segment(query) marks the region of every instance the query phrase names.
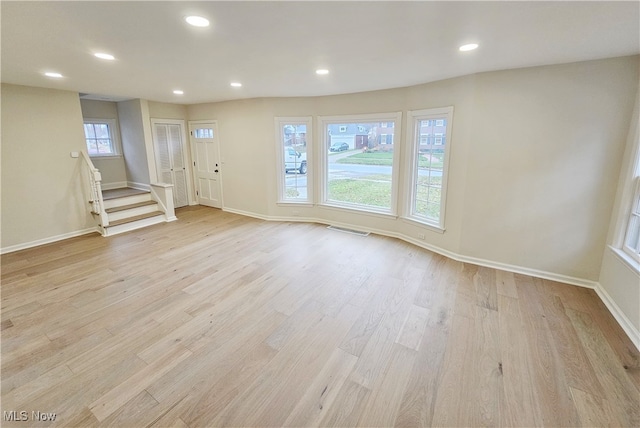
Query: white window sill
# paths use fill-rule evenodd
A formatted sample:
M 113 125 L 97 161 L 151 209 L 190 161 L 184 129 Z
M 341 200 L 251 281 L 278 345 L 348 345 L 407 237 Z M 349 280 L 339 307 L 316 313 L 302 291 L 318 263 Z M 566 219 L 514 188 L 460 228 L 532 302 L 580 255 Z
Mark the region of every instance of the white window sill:
M 348 212 L 372 216 L 381 218 L 392 219 L 397 219 L 398 216 L 389 212 L 383 212 L 371 210 L 364 208 L 347 206 L 330 204 L 331 203 L 325 203 L 320 205 L 321 208 L 344 212 Z
M 279 206 L 296 206 L 301 207 L 299 206 L 306 207 L 310 207 L 310 208 L 314 206 L 312 202 L 306 201 L 278 201 L 276 204 Z
M 120 159 L 124 156 L 120 155 L 112 155 L 100 156 L 90 155 L 90 158 L 93 160 L 111 160 Z
M 424 228 L 433 232 L 442 234 L 444 233 L 446 229 L 440 227 L 432 224 L 421 221 L 416 219 L 405 217 L 403 217 L 402 220 L 404 222 L 415 226 L 419 226 Z
M 609 246 L 609 248 L 613 253 L 615 255 L 628 267 L 637 274 L 640 274 L 640 263 L 634 259 L 629 255 L 621 249 L 613 247 L 614 246 Z

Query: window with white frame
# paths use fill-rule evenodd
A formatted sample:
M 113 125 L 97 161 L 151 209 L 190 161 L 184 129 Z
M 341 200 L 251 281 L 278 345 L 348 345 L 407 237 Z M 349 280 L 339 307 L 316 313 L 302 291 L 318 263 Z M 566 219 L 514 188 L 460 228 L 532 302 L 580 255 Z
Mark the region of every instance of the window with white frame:
M 294 117 L 290 118 L 276 117 L 276 140 L 278 191 L 278 203 L 311 203 L 311 178 L 309 172 L 309 157 L 312 151 L 311 139 L 312 121 L 311 117 Z
M 445 202 L 450 140 L 453 111 L 453 107 L 442 108 L 414 111 L 410 111 L 407 120 L 407 145 L 410 149 L 409 155 L 409 175 L 408 182 L 411 186 L 411 191 L 407 209 L 406 217 L 410 219 L 444 231 Z M 425 142 L 421 136 L 430 135 L 438 135 L 433 139 Z
M 320 117 L 321 134 L 325 136 L 323 147 L 321 191 L 321 204 L 328 206 L 365 211 L 383 214 L 395 214 L 396 208 L 398 151 L 394 147 L 395 136 L 400 132 L 401 113 L 386 113 L 348 116 Z M 363 128 L 369 132 L 365 137 L 353 135 L 331 135 L 330 129 L 358 129 Z M 356 150 L 348 152 L 330 149 L 344 144 Z
M 92 157 L 111 157 L 120 155 L 120 151 L 117 137 L 115 120 L 111 119 L 84 119 L 84 131 L 88 154 Z
M 623 244 L 623 250 L 635 260 L 635 261 L 640 263 L 640 174 L 637 173 L 634 178 L 635 190 L 630 211 L 625 238 Z

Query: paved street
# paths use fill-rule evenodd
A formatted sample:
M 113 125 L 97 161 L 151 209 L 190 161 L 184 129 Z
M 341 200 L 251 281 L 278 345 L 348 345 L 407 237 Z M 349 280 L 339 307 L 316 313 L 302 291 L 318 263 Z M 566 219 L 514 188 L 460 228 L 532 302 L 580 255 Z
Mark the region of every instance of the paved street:
M 349 151 L 341 153 L 329 155 L 328 159 L 329 163 L 329 179 L 342 178 L 363 178 L 374 175 L 388 175 L 390 178 L 392 171 L 392 167 L 387 166 L 352 164 L 337 163 L 336 161 L 349 156 L 359 151 Z M 290 173 L 286 175 L 286 186 L 291 187 L 295 186 L 306 189 L 307 181 L 307 175 Z M 431 170 L 431 177 L 437 177 L 442 175 L 441 171 Z M 429 176 L 429 170 L 419 170 L 419 176 Z

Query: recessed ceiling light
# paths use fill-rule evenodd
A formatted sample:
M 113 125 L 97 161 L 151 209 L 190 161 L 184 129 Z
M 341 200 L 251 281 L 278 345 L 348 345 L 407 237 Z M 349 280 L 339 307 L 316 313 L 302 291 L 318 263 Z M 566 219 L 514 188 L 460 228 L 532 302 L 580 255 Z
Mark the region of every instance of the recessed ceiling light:
M 184 91 L 180 90 L 175 90 L 174 89 L 173 94 L 178 95 L 183 95 L 184 93 Z
M 231 81 L 230 86 L 238 88 L 243 86 L 242 85 L 240 82 L 232 82 Z
M 44 75 L 48 77 L 55 78 L 62 78 L 63 76 L 62 74 L 55 72 L 45 72 Z
M 94 56 L 101 59 L 108 60 L 114 60 L 115 58 L 113 55 L 105 53 L 95 53 Z
M 316 74 L 321 75 L 325 75 L 329 74 L 329 70 L 325 69 L 317 69 L 316 72 Z
M 470 43 L 472 44 L 466 44 L 459 47 L 459 50 L 462 51 L 469 51 L 477 49 L 479 45 L 474 43 Z
M 209 20 L 203 17 L 199 16 L 186 16 L 185 21 L 189 24 L 193 26 L 200 27 L 206 27 L 210 25 L 210 24 Z

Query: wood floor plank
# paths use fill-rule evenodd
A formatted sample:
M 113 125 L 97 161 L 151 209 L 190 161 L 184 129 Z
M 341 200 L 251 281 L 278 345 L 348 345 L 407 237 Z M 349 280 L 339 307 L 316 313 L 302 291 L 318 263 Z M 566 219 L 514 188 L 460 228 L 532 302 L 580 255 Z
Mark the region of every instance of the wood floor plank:
M 363 237 L 332 231 L 319 224 L 264 221 L 205 207 L 191 206 L 176 210 L 180 220 L 106 238 L 88 235 L 0 256 L 2 411 L 17 409 L 56 412 L 56 422 L 34 422 L 33 426 L 209 427 L 214 426 L 389 426 L 410 427 L 457 426 L 637 426 L 640 397 L 640 354 L 592 290 L 459 262 L 393 238 L 372 235 Z M 3 426 L 23 426 L 20 422 L 3 421 Z
M 318 426 L 327 413 L 328 409 L 332 407 L 339 392 L 342 386 L 346 381 L 358 358 L 338 348 L 336 348 L 324 367 L 316 377 L 291 413 L 285 421 L 284 426 L 296 427 L 305 426 Z
M 444 263 L 440 266 L 437 281 L 431 285 L 436 291 L 429 293 L 429 299 L 421 300 L 423 304 L 428 305 L 428 315 L 427 322 L 410 379 L 399 409 L 395 425 L 401 427 L 428 427 L 432 425 L 436 401 L 439 394 L 439 388 L 443 375 L 443 363 L 450 334 L 454 304 L 457 295 L 458 277 L 462 264 L 449 259 L 444 259 Z M 418 296 L 424 296 L 424 279 L 414 301 L 418 301 Z M 431 277 L 429 281 L 435 280 Z
M 608 400 L 600 397 L 594 396 L 588 393 L 575 388 L 571 388 L 571 393 L 583 426 L 604 427 L 620 427 L 625 425 L 616 416 Z
M 533 278 L 522 275 L 515 275 L 520 312 L 523 319 L 529 346 L 531 363 L 529 368 L 534 385 L 535 399 L 539 406 L 542 418 L 542 423 L 546 426 L 576 426 L 580 424 L 577 411 L 571 397 L 570 390 L 559 353 L 556 350 L 552 332 L 546 320 L 543 307 L 535 288 Z
M 191 356 L 192 352 L 183 348 L 175 351 L 152 363 L 129 378 L 89 405 L 89 408 L 99 421 L 102 421 L 120 408 L 131 399 L 141 392 L 150 384 L 184 360 Z
M 500 294 L 498 298 L 498 308 L 500 344 L 502 357 L 500 367 L 503 380 L 505 408 L 501 415 L 500 426 L 541 426 L 543 423 L 534 389 L 534 385 L 529 368 L 531 364 L 529 344 L 526 339 L 526 331 L 520 311 L 517 299 Z
M 516 299 L 518 298 L 514 275 L 512 272 L 509 272 L 500 270 L 496 270 L 496 285 L 498 294 Z
M 384 370 L 384 375 L 378 378 L 375 384 L 371 388 L 372 392 L 368 399 L 357 425 L 367 427 L 389 427 L 394 425 L 408 382 L 416 357 L 416 351 L 397 344 L 392 347 L 391 356 L 388 367 Z
M 412 305 L 409 310 L 406 316 L 400 331 L 395 341 L 397 343 L 409 348 L 417 351 L 420 346 L 428 320 L 429 310 L 420 306 Z
M 594 323 L 592 317 L 588 314 L 574 310 L 568 309 L 567 314 L 573 323 L 580 338 L 589 359 L 593 363 L 597 377 L 604 388 L 605 396 L 611 406 L 615 408 L 617 416 L 624 426 L 640 426 L 640 393 L 616 358 L 614 353 L 600 330 L 598 325 Z
M 561 300 L 558 296 L 552 296 L 544 292 L 544 290 L 539 290 L 544 301 L 544 309 L 547 323 L 553 332 L 552 338 L 558 353 L 561 357 L 562 364 L 567 381 L 572 388 L 576 388 L 595 396 L 604 397 L 605 395 L 603 388 L 598 380 L 578 335 L 570 319 L 567 315 Z

